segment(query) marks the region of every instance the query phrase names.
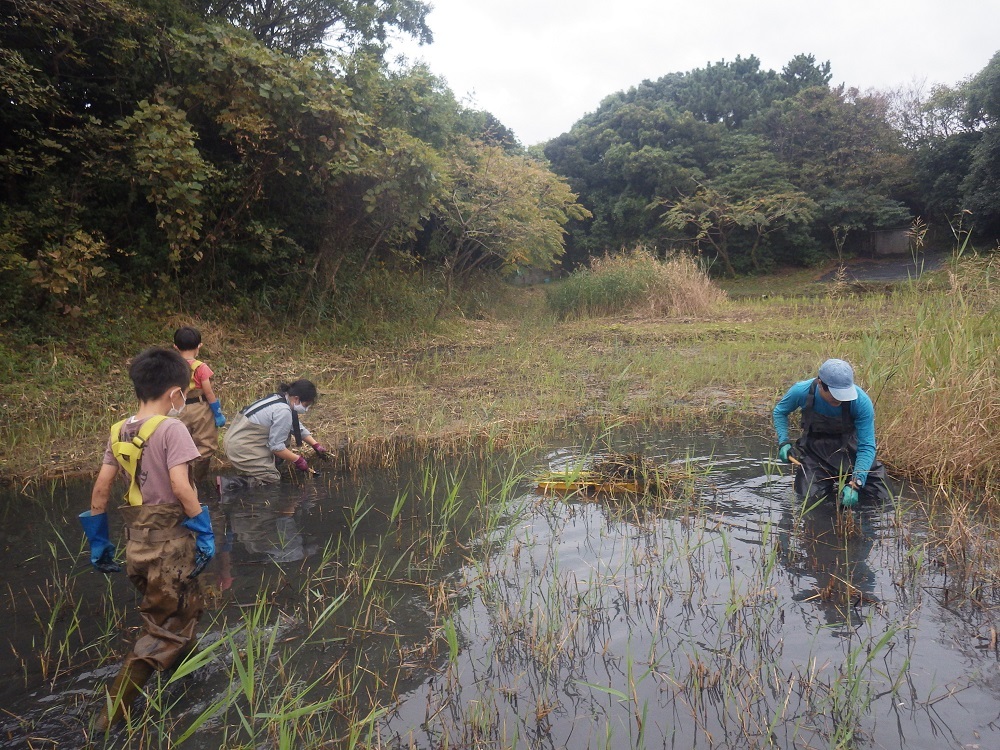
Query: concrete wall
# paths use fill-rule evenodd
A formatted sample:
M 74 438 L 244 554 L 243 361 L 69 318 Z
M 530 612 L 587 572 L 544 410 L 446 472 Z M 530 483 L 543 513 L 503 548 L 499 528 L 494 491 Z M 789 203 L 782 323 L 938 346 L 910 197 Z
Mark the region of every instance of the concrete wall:
M 876 257 L 888 255 L 902 255 L 910 253 L 910 240 L 907 234 L 907 229 L 872 231 L 864 241 L 864 254 Z

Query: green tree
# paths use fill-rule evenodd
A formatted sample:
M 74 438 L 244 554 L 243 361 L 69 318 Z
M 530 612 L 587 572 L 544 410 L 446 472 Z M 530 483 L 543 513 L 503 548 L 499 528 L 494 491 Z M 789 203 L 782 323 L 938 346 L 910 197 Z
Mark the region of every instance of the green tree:
M 753 122 L 753 129 L 768 140 L 775 155 L 788 165 L 790 181 L 817 203 L 816 222 L 824 230 L 837 226 L 868 230 L 894 226 L 908 221 L 909 213 L 894 196 L 903 188 L 913 168 L 897 133 L 887 121 L 888 104 L 883 98 L 861 95 L 855 90 L 813 88 L 802 91 L 793 97 L 776 103 Z
M 799 191 L 780 193 L 762 193 L 738 200 L 710 186 L 702 186 L 692 194 L 673 201 L 661 200 L 656 205 L 667 209 L 661 216 L 664 228 L 686 234 L 700 254 L 708 250 L 714 253 L 713 261 L 718 261 L 727 275 L 735 275 L 736 271 L 730 249 L 732 235 L 739 230 L 753 238 L 747 255 L 755 269 L 760 266 L 757 254 L 761 243 L 768 235 L 785 229 L 791 224 L 804 224 L 812 220 L 815 204 Z
M 558 178 L 542 164 L 522 156 L 509 154 L 500 147 L 472 141 L 468 141 L 451 156 L 449 177 L 441 202 L 441 219 L 435 242 L 441 259 L 447 295 L 450 299 L 455 282 L 464 278 L 478 268 L 489 267 L 508 272 L 521 268 L 549 268 L 564 251 L 564 226 L 569 219 L 583 219 L 588 215 L 564 181 Z
M 206 18 L 225 21 L 246 30 L 268 47 L 298 56 L 330 46 L 344 52 L 361 49 L 382 52 L 391 33 L 403 33 L 416 39 L 421 43 L 431 43 L 432 34 L 425 20 L 431 6 L 420 0 L 194 0 L 199 10 Z
M 960 186 L 964 208 L 972 211 L 978 235 L 994 240 L 1000 236 L 1000 51 L 992 57 L 985 68 L 974 77 L 968 86 L 967 121 L 978 126 L 981 136 L 969 154 L 969 169 Z
M 814 55 L 808 54 L 798 54 L 783 67 L 780 77 L 788 89 L 784 92 L 786 96 L 793 95 L 804 89 L 816 87 L 827 88 L 832 77 L 830 62 L 817 63 Z

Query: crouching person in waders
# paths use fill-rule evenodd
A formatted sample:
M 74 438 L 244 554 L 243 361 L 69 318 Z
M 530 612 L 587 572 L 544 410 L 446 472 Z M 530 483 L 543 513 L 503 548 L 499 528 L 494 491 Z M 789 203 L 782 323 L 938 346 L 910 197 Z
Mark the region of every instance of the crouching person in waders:
M 95 730 L 104 731 L 126 716 L 135 697 L 153 672 L 170 669 L 194 648 L 196 627 L 204 607 L 198 576 L 216 552 L 209 510 L 201 505 L 190 476 L 190 465 L 201 456 L 184 424 L 175 418 L 183 409 L 192 369 L 177 351 L 153 347 L 137 355 L 128 371 L 140 404 L 136 415 L 115 424 L 92 493 L 90 510 L 79 515 L 89 542 L 92 565 L 103 574 L 121 571 L 109 533 L 107 508 L 115 476 L 122 470 L 129 484 L 122 513 L 126 541 L 125 567 L 128 577 L 142 595 L 139 607 L 142 620 L 141 632 L 110 689 L 95 722 Z
M 885 468 L 876 458 L 875 419 L 874 407 L 868 395 L 855 385 L 853 367 L 843 359 L 828 359 L 820 367 L 816 377 L 799 382 L 792 386 L 774 408 L 772 417 L 779 443 L 779 459 L 785 462 L 793 460 L 797 463 L 794 482 L 796 494 L 804 498 L 838 497 L 841 506 L 852 507 L 862 500 L 882 503 L 889 499 Z M 789 439 L 788 416 L 797 409 L 801 410 L 802 433 L 794 443 Z
M 308 460 L 287 447 L 292 438 L 300 448 L 304 440 L 312 448 L 320 459 L 329 461 L 332 457 L 323 445 L 316 441 L 309 430 L 299 420 L 300 415 L 305 414 L 317 398 L 317 387 L 309 380 L 299 379 L 289 385 L 281 383 L 277 392 L 258 400 L 241 411 L 231 424 L 223 440 L 223 448 L 226 456 L 240 476 L 219 478 L 218 487 L 221 493 L 278 482 L 281 477 L 279 469 L 283 462 L 288 462 L 302 472 L 309 472 Z

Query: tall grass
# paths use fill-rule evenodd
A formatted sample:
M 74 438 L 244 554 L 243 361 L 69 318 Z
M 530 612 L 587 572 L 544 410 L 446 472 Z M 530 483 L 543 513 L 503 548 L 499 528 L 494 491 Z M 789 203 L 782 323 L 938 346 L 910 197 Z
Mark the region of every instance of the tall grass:
M 692 256 L 685 254 L 673 254 L 662 260 L 641 246 L 631 251 L 593 259 L 588 267 L 578 270 L 566 280 L 547 291 L 547 302 L 559 318 L 598 316 L 627 312 L 645 313 L 659 317 L 705 315 L 725 298 L 725 293 L 714 284 Z
M 869 380 L 876 384 L 880 442 L 893 464 L 932 483 L 973 483 L 990 491 L 993 501 L 997 500 L 997 463 L 1000 458 L 1000 432 L 996 428 L 1000 415 L 1000 294 L 998 258 L 966 258 L 949 269 L 949 294 L 928 297 L 918 305 L 912 328 L 899 338 L 869 337 L 864 342 Z

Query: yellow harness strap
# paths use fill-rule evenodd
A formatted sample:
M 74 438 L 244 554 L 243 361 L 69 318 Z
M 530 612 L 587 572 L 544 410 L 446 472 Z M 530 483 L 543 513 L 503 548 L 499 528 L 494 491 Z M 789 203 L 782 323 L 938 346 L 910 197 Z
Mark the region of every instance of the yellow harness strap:
M 204 363 L 198 359 L 194 359 L 188 361 L 192 371 L 192 374 L 189 386 L 189 390 L 192 390 L 198 387 L 195 382 L 195 373 L 199 367 Z
M 143 450 L 151 435 L 166 417 L 162 415 L 154 415 L 146 420 L 139 430 L 138 434 L 129 441 L 121 441 L 121 429 L 128 420 L 123 420 L 113 425 L 110 431 L 110 442 L 113 455 L 130 478 L 129 488 L 125 498 L 129 505 L 136 506 L 142 505 L 142 496 L 137 480 Z

